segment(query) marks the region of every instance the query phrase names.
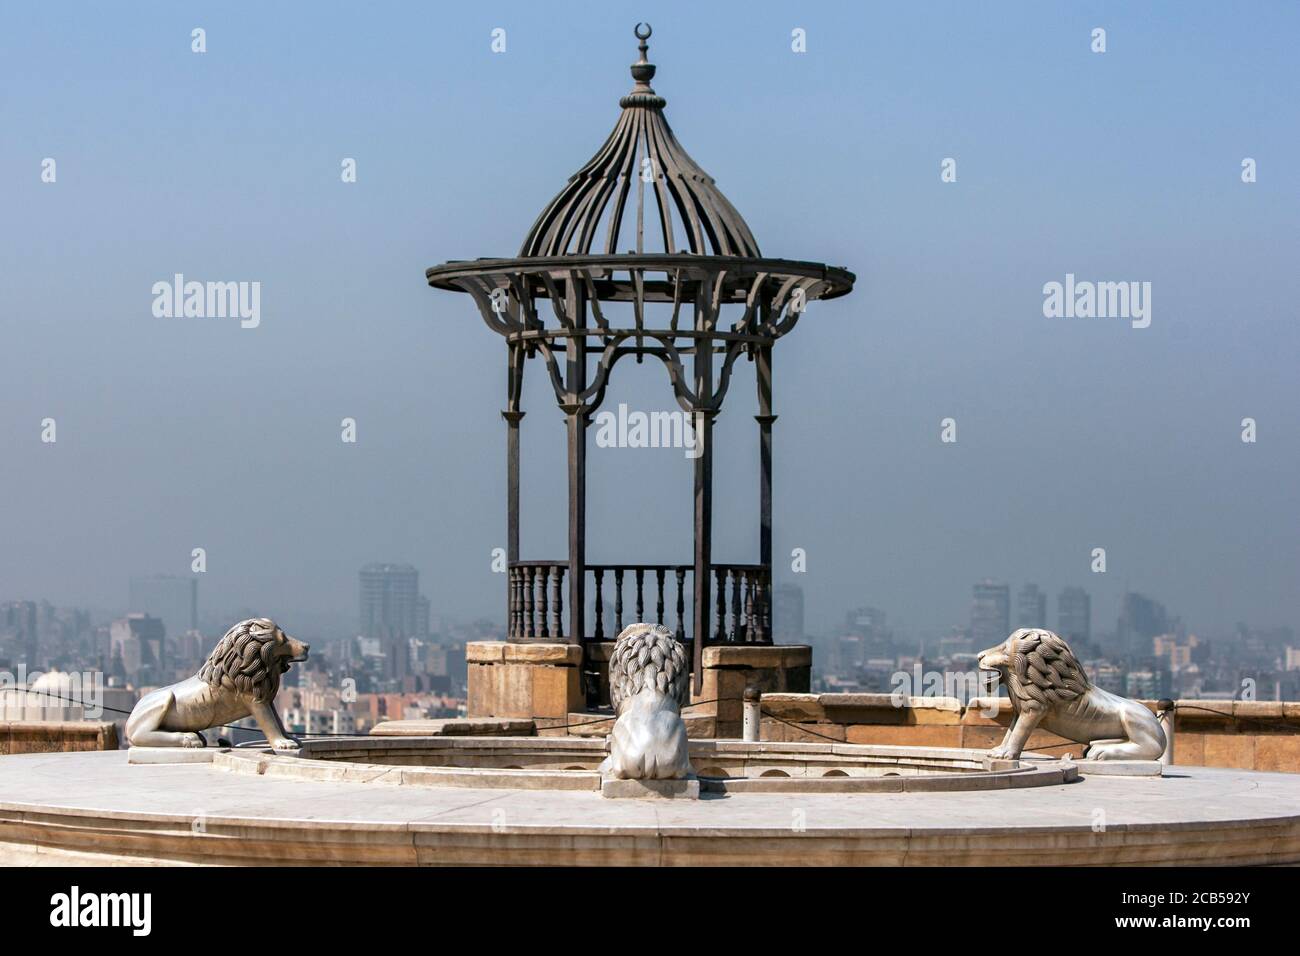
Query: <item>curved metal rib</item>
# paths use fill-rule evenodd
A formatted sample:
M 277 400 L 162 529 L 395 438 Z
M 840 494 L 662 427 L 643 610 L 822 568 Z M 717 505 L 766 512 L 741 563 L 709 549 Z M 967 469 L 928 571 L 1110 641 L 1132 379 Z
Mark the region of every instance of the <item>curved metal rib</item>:
M 662 111 L 662 99 L 651 95 L 630 96 L 610 136 L 544 209 L 525 238 L 519 257 L 589 255 L 603 233 L 603 241 L 595 252 L 618 254 L 619 235 L 632 192 L 633 178 L 641 175 L 641 161 L 649 159 L 660 236 L 666 253 L 676 252 L 673 214 L 679 215 L 690 253 L 757 257 L 761 255 L 756 241 L 741 215 L 718 189 L 713 179 L 689 156 L 674 135 Z M 635 190 L 639 225 L 644 221 L 645 189 Z

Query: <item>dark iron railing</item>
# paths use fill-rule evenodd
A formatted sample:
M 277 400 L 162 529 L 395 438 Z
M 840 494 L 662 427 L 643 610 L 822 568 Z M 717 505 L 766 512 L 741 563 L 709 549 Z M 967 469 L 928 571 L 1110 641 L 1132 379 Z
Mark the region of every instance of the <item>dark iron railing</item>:
M 687 597 L 687 586 L 695 571 L 691 565 L 587 565 L 587 592 L 594 611 L 585 640 L 612 641 L 626 625 L 636 622 L 658 623 L 673 628 L 678 641 L 690 640 L 691 604 Z M 714 606 L 709 633 L 705 635 L 706 643 L 771 643 L 771 576 L 765 566 L 749 564 L 712 564 L 711 599 Z M 566 640 L 563 598 L 568 565 L 566 561 L 519 561 L 509 566 L 509 637 L 513 640 Z M 607 601 L 612 608 L 612 621 L 606 615 Z

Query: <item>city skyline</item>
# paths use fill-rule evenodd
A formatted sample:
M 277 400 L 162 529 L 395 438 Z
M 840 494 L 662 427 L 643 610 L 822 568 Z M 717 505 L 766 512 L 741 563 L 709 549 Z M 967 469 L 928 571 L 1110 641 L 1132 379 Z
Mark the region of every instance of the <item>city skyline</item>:
M 1053 593 L 1035 581 L 1008 582 L 985 578 L 975 583 L 976 600 L 967 602 L 967 615 L 936 628 L 921 630 L 909 623 L 907 617 L 881 601 L 871 608 L 855 603 L 856 598 L 849 595 L 838 609 L 821 612 L 827 624 L 811 628 L 807 622 L 806 592 L 798 580 L 776 580 L 773 619 L 784 618 L 782 632 L 798 632 L 808 639 L 833 639 L 852 628 L 838 622 L 860 610 L 887 612 L 892 632 L 912 643 L 946 639 L 958 631 L 977 644 L 983 639 L 995 641 L 1005 619 L 1005 634 L 1021 626 L 1044 626 L 1074 640 L 1085 641 L 1103 636 L 1124 641 L 1125 621 L 1129 617 L 1158 618 L 1162 624 L 1147 634 L 1183 632 L 1227 638 L 1244 626 L 1265 630 L 1298 630 L 1293 624 L 1240 620 L 1221 630 L 1202 627 L 1167 609 L 1159 599 L 1135 588 L 1124 588 L 1114 613 L 1096 614 L 1092 591 L 1068 584 Z M 370 562 L 360 567 L 361 591 L 354 611 L 335 620 L 324 636 L 328 640 L 368 637 L 383 641 L 395 636 L 423 638 L 437 634 L 432 618 L 462 622 L 486 621 L 504 630 L 504 607 L 480 614 L 460 615 L 447 612 L 424 594 L 420 586 L 418 568 L 403 562 Z M 54 602 L 43 596 L 32 598 L 0 595 L 0 608 L 20 608 L 34 620 L 40 607 L 81 610 L 105 624 L 131 613 L 148 613 L 165 621 L 165 617 L 129 598 L 125 604 L 97 607 L 77 602 Z M 986 632 L 979 632 L 974 620 L 981 590 L 1005 593 L 1005 606 L 996 610 L 997 626 Z M 208 632 L 217 634 L 248 609 L 204 609 Z M 1030 591 L 1041 601 L 1042 624 L 1023 623 L 1021 602 Z M 132 577 L 131 595 L 142 581 L 192 584 L 197 601 L 197 580 L 161 575 Z M 185 632 L 166 627 L 167 639 L 180 638 Z M 782 608 L 782 598 L 792 599 L 797 609 Z M 367 591 L 371 592 L 372 611 L 367 615 Z M 612 620 L 612 605 L 606 600 L 606 616 Z

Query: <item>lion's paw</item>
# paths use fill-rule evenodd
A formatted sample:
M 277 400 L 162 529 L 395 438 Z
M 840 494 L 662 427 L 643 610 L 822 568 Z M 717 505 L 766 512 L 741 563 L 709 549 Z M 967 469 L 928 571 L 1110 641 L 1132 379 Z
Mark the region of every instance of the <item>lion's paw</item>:
M 196 732 L 194 733 L 187 733 L 182 736 L 180 745 L 184 748 L 202 748 L 206 747 L 206 739 L 200 734 Z
M 1009 748 L 999 747 L 993 749 L 988 752 L 989 759 L 1004 760 L 1017 759 Z
M 298 741 L 291 738 L 282 738 L 273 742 L 272 746 L 274 751 L 281 752 L 296 751 L 300 749 L 300 745 Z

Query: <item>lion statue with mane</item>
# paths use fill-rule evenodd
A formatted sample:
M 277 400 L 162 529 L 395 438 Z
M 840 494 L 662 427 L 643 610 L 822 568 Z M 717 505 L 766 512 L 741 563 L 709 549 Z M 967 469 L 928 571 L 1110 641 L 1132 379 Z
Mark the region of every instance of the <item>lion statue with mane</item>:
M 618 716 L 610 737 L 610 753 L 600 768 L 602 774 L 620 779 L 681 779 L 691 775 L 687 735 L 680 711 L 686 700 L 689 676 L 689 668 L 682 646 L 666 626 L 637 623 L 626 627 L 618 637 L 609 664 L 611 704 Z
M 1155 715 L 1145 706 L 1092 685 L 1067 643 L 1058 635 L 1045 629 L 1023 628 L 1012 633 L 1005 642 L 978 654 L 978 667 L 998 672 L 1009 694 L 1014 720 L 1004 739 L 988 756 L 1018 760 L 1032 732 L 1037 728 L 1086 745 L 1086 760 L 1159 760 L 1166 747 L 1166 737 Z
M 244 620 L 229 629 L 194 677 L 150 692 L 137 703 L 126 723 L 126 734 L 133 747 L 206 747 L 203 730 L 228 724 L 252 716 L 273 748 L 278 751 L 297 749 L 299 743 L 287 734 L 273 703 L 283 675 L 293 663 L 307 660 L 310 646 L 291 637 L 267 617 Z

